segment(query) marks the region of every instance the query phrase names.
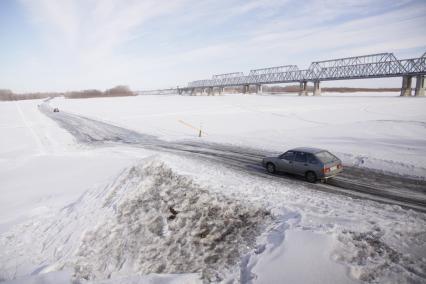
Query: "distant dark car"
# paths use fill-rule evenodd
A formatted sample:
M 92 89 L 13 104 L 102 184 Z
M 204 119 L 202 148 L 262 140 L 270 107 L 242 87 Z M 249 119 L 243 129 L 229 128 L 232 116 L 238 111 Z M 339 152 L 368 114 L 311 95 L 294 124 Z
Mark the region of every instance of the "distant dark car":
M 59 109 L 58 108 L 54 108 L 53 111 L 54 112 L 59 112 Z
M 290 150 L 276 157 L 267 157 L 262 160 L 262 165 L 266 168 L 269 173 L 281 172 L 285 172 L 298 175 L 305 177 L 307 181 L 314 183 L 318 180 L 325 180 L 334 176 L 343 171 L 342 161 L 334 155 L 327 151 L 322 149 L 303 147 Z

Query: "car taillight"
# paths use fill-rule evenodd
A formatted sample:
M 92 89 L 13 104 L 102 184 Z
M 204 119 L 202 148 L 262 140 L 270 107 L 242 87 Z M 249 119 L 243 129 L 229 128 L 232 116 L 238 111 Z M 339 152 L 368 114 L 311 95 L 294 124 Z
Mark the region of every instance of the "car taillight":
M 323 173 L 326 174 L 326 173 L 330 173 L 330 168 L 328 168 L 324 167 L 323 169 Z

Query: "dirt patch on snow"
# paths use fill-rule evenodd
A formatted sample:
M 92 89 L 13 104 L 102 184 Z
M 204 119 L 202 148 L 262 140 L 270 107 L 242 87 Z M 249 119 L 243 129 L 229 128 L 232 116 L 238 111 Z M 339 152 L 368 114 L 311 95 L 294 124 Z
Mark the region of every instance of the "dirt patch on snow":
M 378 283 L 387 282 L 396 279 L 396 275 L 401 274 L 405 275 L 406 283 L 421 283 L 426 277 L 426 259 L 416 257 L 412 255 L 406 255 L 394 249 L 385 242 L 382 238 L 384 234 L 380 228 L 376 226 L 373 230 L 365 232 L 356 232 L 345 230 L 338 236 L 338 240 L 345 245 L 341 249 L 337 258 L 344 263 L 349 264 L 352 277 L 368 283 Z

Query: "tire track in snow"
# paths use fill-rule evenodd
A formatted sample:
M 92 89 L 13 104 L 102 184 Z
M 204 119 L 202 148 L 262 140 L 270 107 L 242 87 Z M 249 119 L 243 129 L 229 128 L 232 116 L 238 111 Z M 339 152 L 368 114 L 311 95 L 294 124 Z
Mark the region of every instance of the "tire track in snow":
M 19 102 L 15 101 L 15 105 L 20 116 L 22 121 L 33 137 L 38 149 L 40 155 L 41 154 L 45 154 L 46 152 L 46 151 L 42 142 L 40 138 L 36 133 L 33 128 L 28 121 L 25 116 L 20 106 L 19 107 Z

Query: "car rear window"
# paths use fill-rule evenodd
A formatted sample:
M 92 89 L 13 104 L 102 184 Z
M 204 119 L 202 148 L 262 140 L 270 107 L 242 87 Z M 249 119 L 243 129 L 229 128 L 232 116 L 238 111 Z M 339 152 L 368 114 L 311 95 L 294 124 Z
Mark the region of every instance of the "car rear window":
M 321 162 L 326 163 L 332 162 L 337 160 L 337 157 L 326 151 L 324 151 L 322 152 L 316 153 L 315 155 Z

